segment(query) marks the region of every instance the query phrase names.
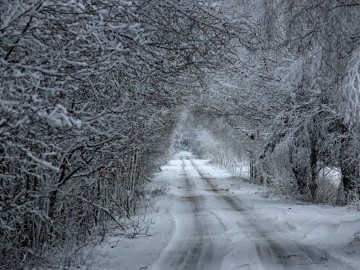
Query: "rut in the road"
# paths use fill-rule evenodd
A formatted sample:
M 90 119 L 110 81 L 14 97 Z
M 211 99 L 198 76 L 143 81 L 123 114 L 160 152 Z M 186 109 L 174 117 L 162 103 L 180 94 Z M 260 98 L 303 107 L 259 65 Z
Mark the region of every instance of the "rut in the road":
M 214 251 L 211 244 L 207 243 L 205 234 L 207 231 L 206 225 L 201 214 L 204 208 L 203 205 L 204 197 L 192 193 L 196 188 L 195 184 L 188 176 L 185 169 L 185 163 L 183 159 L 182 166 L 182 172 L 181 174 L 185 183 L 185 190 L 187 191 L 187 195 L 180 198 L 185 201 L 183 202 L 189 204 L 191 209 L 194 222 L 193 229 L 189 232 L 187 236 L 184 236 L 184 241 L 178 248 L 176 252 L 170 260 L 170 261 L 164 264 L 169 267 L 165 269 L 198 269 L 202 269 L 201 264 L 200 266 L 201 261 L 210 262 L 214 256 Z
M 286 236 L 287 230 L 281 231 L 273 225 L 272 221 L 258 215 L 255 208 L 246 205 L 251 202 L 245 195 L 243 201 L 215 184 L 219 179 L 211 177 L 195 160 L 182 158 L 182 162 L 178 171 L 180 176 L 178 190 L 172 195 L 175 202 L 171 212 L 175 218 L 176 229 L 173 237 L 158 260 L 155 262 L 153 270 L 220 270 L 224 264 L 229 269 L 269 269 L 273 270 L 290 269 L 302 270 L 317 269 L 327 269 L 331 265 L 341 266 L 341 262 L 337 262 L 334 258 L 329 264 L 323 251 L 317 248 L 304 245 L 300 242 L 293 241 Z
M 301 257 L 311 264 L 323 264 L 326 257 L 317 254 L 323 254 L 326 253 L 315 248 L 308 249 L 309 247 L 300 245 L 300 244 L 288 241 L 286 246 L 282 246 L 280 243 L 276 242 L 263 230 L 254 222 L 248 212 L 251 210 L 244 206 L 241 200 L 229 194 L 225 194 L 224 190 L 219 188 L 211 181 L 211 177 L 206 176 L 197 166 L 191 159 L 192 165 L 200 176 L 210 187 L 213 192 L 214 192 L 220 195 L 217 197 L 221 199 L 234 210 L 244 216 L 255 232 L 263 242 L 255 243 L 256 251 L 265 264 L 271 263 L 274 257 L 278 264 L 286 270 L 291 262 L 289 261 L 295 257 Z M 291 245 L 291 250 L 297 250 L 301 254 L 293 253 L 289 253 L 289 242 Z M 242 224 L 238 223 L 238 225 L 241 229 Z

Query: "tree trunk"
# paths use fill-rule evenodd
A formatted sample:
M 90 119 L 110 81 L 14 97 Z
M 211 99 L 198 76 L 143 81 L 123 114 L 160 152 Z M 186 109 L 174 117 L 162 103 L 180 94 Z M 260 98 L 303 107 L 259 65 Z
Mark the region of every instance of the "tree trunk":
M 356 181 L 359 177 L 359 167 L 358 162 L 353 162 L 357 157 L 356 149 L 354 150 L 352 146 L 352 140 L 350 136 L 347 131 L 348 130 L 343 129 L 342 131 L 343 139 L 341 140 L 340 157 L 340 166 L 342 177 L 342 182 L 344 190 L 345 198 L 345 202 L 348 203 L 352 200 L 352 196 L 358 192 L 357 187 Z
M 306 194 L 307 190 L 306 191 L 307 185 L 307 167 L 305 166 L 300 166 L 296 164 L 296 162 L 293 157 L 294 154 L 292 150 L 290 150 L 290 152 L 289 156 L 291 169 L 297 185 L 297 189 L 298 191 L 301 195 Z M 294 148 L 294 151 L 296 151 L 296 148 Z
M 317 181 L 317 160 L 318 156 L 317 149 L 317 138 L 316 134 L 311 134 L 310 139 L 310 168 L 311 172 L 310 179 L 309 188 L 312 200 L 316 201 L 317 189 L 318 188 Z

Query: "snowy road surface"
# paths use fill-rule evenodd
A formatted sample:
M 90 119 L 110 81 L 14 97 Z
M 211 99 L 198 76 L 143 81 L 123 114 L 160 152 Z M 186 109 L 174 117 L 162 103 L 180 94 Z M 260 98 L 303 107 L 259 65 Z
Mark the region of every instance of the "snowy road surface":
M 360 269 L 360 217 L 358 211 L 350 211 L 345 207 L 336 207 L 323 205 L 307 205 L 296 201 L 277 198 L 265 198 L 260 195 L 265 192 L 266 188 L 250 184 L 236 178 L 224 170 L 210 163 L 206 160 L 197 159 L 188 152 L 180 152 L 166 165 L 151 184 L 169 190 L 166 194 L 156 197 L 156 210 L 148 214 L 148 219 L 153 221 L 150 233 L 152 237 L 140 236 L 135 239 L 129 239 L 119 236 L 108 237 L 107 241 L 97 251 L 99 256 L 94 256 L 85 269 L 102 270 L 177 270 L 197 270 L 274 269 L 329 269 L 333 270 Z
M 238 197 L 231 194 L 227 190 L 219 188 L 215 183 L 214 176 L 202 168 L 203 161 L 194 159 L 189 153 L 185 153 L 179 157 L 179 178 L 176 184 L 178 191 L 173 194 L 174 203 L 171 211 L 175 218 L 175 232 L 171 240 L 162 252 L 158 260 L 154 262 L 151 269 L 157 270 L 176 269 L 188 270 L 193 269 L 277 269 L 344 269 L 344 264 L 330 257 L 324 251 L 312 246 L 308 246 L 288 238 L 283 228 L 276 227 L 271 220 L 263 217 Z

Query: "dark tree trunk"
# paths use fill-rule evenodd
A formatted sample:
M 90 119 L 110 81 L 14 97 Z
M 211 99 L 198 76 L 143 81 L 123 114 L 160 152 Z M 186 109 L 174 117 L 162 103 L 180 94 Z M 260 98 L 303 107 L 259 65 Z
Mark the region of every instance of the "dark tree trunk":
M 301 195 L 306 194 L 307 190 L 307 167 L 303 165 L 304 166 L 299 166 L 295 160 L 294 159 L 293 155 L 295 154 L 291 150 L 289 156 L 291 169 L 297 185 L 297 189 L 298 191 Z M 294 148 L 294 151 L 296 151 L 296 148 Z
M 300 168 L 297 166 L 293 164 L 292 167 L 292 171 L 297 184 L 297 188 L 300 194 L 306 194 L 307 190 L 307 181 L 306 174 L 307 176 L 306 169 L 307 168 Z
M 310 167 L 311 171 L 309 187 L 310 192 L 312 199 L 312 200 L 316 200 L 317 190 L 318 187 L 317 182 L 317 161 L 318 157 L 317 146 L 317 138 L 316 134 L 311 134 L 310 139 Z
M 354 161 L 358 158 L 357 149 L 352 148 L 352 139 L 350 135 L 346 126 L 342 125 L 341 134 L 342 132 L 343 137 L 341 141 L 340 156 L 340 166 L 342 177 L 342 182 L 344 190 L 345 198 L 345 202 L 351 201 L 352 194 L 356 194 L 358 192 L 357 187 L 357 183 L 356 183 L 359 178 L 359 163 Z

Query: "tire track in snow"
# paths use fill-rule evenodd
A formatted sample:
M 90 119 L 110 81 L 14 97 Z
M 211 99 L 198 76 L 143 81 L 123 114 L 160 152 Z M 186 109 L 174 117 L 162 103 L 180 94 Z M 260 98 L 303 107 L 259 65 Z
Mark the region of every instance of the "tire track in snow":
M 187 224 L 186 229 L 181 231 L 183 237 L 180 239 L 174 239 L 173 245 L 168 252 L 169 253 L 158 269 L 160 270 L 171 269 L 185 270 L 196 269 L 213 269 L 206 266 L 214 259 L 214 249 L 211 242 L 208 241 L 207 236 L 209 234 L 206 226 L 207 220 L 203 214 L 205 197 L 196 194 L 196 184 L 187 176 L 185 162 L 183 159 L 182 166 L 182 171 L 181 175 L 184 180 L 186 193 L 186 196 L 181 196 L 179 199 L 183 201 L 182 203 L 187 205 L 191 213 L 190 224 Z
M 249 236 L 256 236 L 261 241 L 254 241 L 256 251 L 264 267 L 271 267 L 265 269 L 305 269 L 304 266 L 316 265 L 323 268 L 328 268 L 325 264 L 327 260 L 326 256 L 326 252 L 314 247 L 310 247 L 288 240 L 283 241 L 283 239 L 275 240 L 263 229 L 258 226 L 251 214 L 251 209 L 247 208 L 240 199 L 235 197 L 220 189 L 212 182 L 212 178 L 206 175 L 200 170 L 192 159 L 191 163 L 200 176 L 202 180 L 207 183 L 211 190 L 219 195 L 218 198 L 220 199 L 228 205 L 234 210 L 242 215 L 253 230 L 251 231 Z M 242 229 L 243 225 L 239 223 L 237 223 L 240 230 Z M 280 233 L 275 230 L 269 233 L 275 234 Z M 301 259 L 303 265 L 296 265 Z M 272 225 L 268 228 L 274 229 Z M 341 263 L 338 264 L 341 268 Z
M 323 251 L 315 247 L 310 247 L 286 238 L 285 234 L 263 217 L 257 215 L 255 210 L 246 206 L 243 201 L 217 186 L 215 180 L 205 170 L 201 171 L 201 165 L 194 160 L 182 158 L 182 163 L 180 169 L 181 182 L 179 186 L 180 194 L 174 196 L 176 208 L 174 214 L 176 221 L 176 228 L 173 238 L 153 266 L 152 270 L 186 270 L 193 270 L 264 269 L 270 270 L 291 269 L 307 270 L 314 269 L 343 269 L 344 265 L 333 260 L 328 264 Z M 232 241 L 235 235 L 236 241 Z

